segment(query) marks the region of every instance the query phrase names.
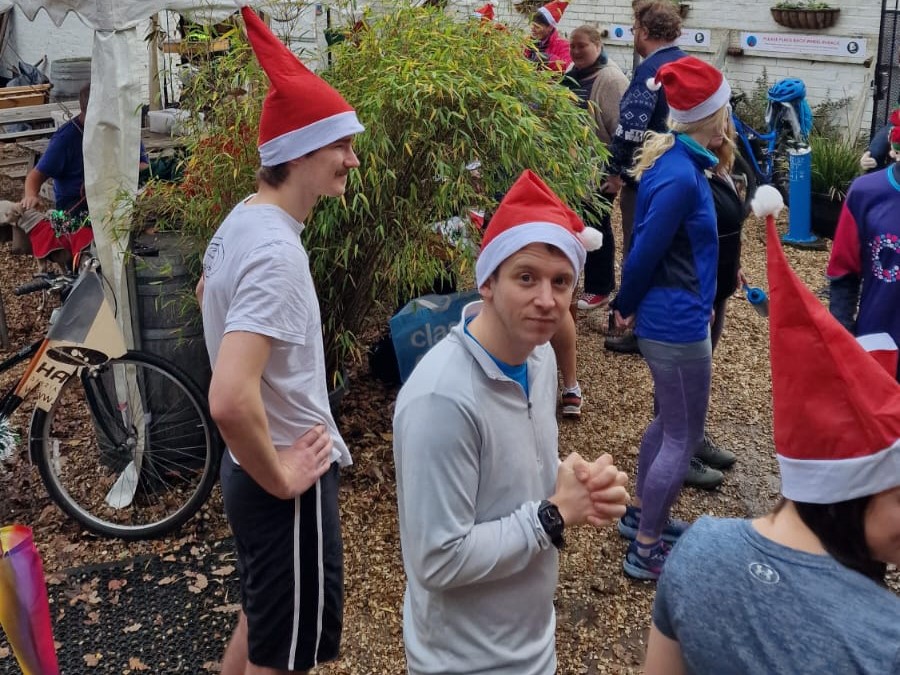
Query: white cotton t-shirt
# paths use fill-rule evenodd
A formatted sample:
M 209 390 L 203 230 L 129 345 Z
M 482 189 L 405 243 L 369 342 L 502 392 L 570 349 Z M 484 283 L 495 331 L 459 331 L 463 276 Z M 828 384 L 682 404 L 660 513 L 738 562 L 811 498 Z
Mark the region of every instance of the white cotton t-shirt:
M 300 238 L 303 226 L 278 206 L 249 204 L 242 202 L 233 209 L 212 238 L 203 259 L 205 281 L 202 310 L 206 346 L 214 370 L 223 336 L 231 331 L 244 331 L 273 337 L 272 351 L 262 377 L 261 392 L 273 444 L 279 449 L 287 447 L 316 424 L 325 424 L 334 442 L 332 459 L 343 466 L 351 464 L 352 459 L 331 415 L 328 400 L 320 310 L 309 267 L 309 260 Z

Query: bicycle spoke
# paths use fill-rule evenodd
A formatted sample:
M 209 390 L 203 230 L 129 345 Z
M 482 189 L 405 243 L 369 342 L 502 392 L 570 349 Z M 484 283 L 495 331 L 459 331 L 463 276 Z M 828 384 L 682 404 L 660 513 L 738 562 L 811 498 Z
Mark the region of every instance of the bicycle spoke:
M 197 510 L 214 483 L 217 456 L 213 450 L 213 429 L 199 395 L 156 359 L 142 355 L 117 360 L 66 381 L 50 413 L 36 413 L 32 428 L 32 439 L 40 432 L 39 469 L 55 501 L 88 528 L 104 534 L 129 538 L 152 537 L 176 526 Z

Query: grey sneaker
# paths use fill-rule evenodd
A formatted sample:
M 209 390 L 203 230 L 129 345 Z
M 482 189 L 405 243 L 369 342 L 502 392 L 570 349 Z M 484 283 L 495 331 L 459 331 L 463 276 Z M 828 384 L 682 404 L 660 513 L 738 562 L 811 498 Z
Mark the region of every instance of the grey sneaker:
M 707 490 L 711 490 L 720 486 L 724 479 L 724 475 L 721 471 L 709 467 L 696 457 L 692 457 L 690 463 L 690 468 L 684 480 L 685 485 Z
M 705 464 L 714 469 L 721 470 L 730 468 L 736 461 L 737 457 L 733 452 L 718 446 L 712 441 L 708 435 L 704 435 L 703 441 L 700 447 L 695 451 L 694 456 Z

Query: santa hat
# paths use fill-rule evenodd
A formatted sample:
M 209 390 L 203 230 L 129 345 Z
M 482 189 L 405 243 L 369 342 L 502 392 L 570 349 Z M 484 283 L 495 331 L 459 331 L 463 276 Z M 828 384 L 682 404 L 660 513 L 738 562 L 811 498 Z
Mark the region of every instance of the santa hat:
M 783 496 L 794 501 L 827 504 L 875 494 L 900 485 L 900 384 L 840 325 L 790 268 L 778 239 L 774 220 L 784 201 L 773 186 L 761 186 L 753 202 L 754 213 L 767 217 L 768 242 L 767 250 L 770 297 L 770 337 L 775 443 L 781 472 Z
M 889 121 L 892 126 L 890 133 L 890 141 L 893 151 L 900 153 L 900 108 L 896 108 L 892 113 L 889 119 Z
M 305 155 L 347 136 L 364 131 L 353 109 L 337 91 L 303 65 L 297 57 L 274 35 L 253 10 L 246 6 L 241 9 L 250 42 L 259 61 L 271 83 L 261 112 L 258 145 L 262 166 L 274 166 Z
M 669 114 L 672 120 L 681 123 L 689 123 L 698 121 L 711 115 L 729 103 L 732 90 L 720 70 L 693 56 L 687 56 L 661 66 L 654 77 L 647 80 L 647 87 L 652 91 L 658 91 L 662 86 L 669 108 Z
M 856 339 L 866 352 L 867 351 L 892 377 L 898 370 L 898 366 L 900 355 L 898 352 L 898 346 L 889 333 L 884 332 L 861 335 L 857 335 Z
M 545 4 L 537 12 L 542 15 L 552 27 L 556 28 L 569 4 L 568 0 L 555 0 Z
M 488 3 L 473 11 L 473 17 L 486 21 L 493 21 L 495 17 L 493 4 Z
M 586 227 L 576 213 L 566 206 L 540 178 L 530 170 L 525 170 L 505 195 L 491 219 L 482 239 L 482 246 L 475 268 L 477 286 L 483 285 L 503 261 L 526 246 L 535 243 L 550 244 L 560 249 L 569 260 L 576 274 L 580 274 L 586 258 L 586 251 L 600 248 L 603 240 L 602 233 L 593 228 Z

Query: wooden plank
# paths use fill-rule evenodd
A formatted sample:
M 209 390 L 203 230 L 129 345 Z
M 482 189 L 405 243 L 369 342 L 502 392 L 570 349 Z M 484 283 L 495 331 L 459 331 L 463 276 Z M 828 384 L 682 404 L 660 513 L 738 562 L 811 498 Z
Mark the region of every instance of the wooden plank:
M 20 163 L 19 165 L 4 167 L 6 166 L 0 166 L 0 174 L 10 179 L 22 179 L 27 175 L 30 170 L 25 163 Z
M 30 94 L 26 95 L 19 95 L 14 97 L 0 98 L 0 109 L 5 109 L 37 105 L 46 101 L 46 98 L 41 94 Z
M 184 137 L 172 137 L 167 134 L 158 134 L 142 128 L 141 133 L 141 139 L 144 144 L 145 150 L 151 155 L 159 154 L 166 150 L 182 147 L 186 144 Z M 41 155 L 46 149 L 49 143 L 49 138 L 32 139 L 16 141 L 16 145 L 27 149 L 36 155 Z
M 0 141 L 6 141 L 17 140 L 21 138 L 40 136 L 51 136 L 56 131 L 56 127 L 47 127 L 49 128 L 37 129 L 33 129 L 17 132 L 8 132 L 0 133 Z
M 80 112 L 80 106 L 77 100 L 70 102 L 61 102 L 6 109 L 0 109 L 0 124 L 26 123 L 44 119 L 48 120 L 52 119 L 52 112 L 59 111 L 70 113 L 72 117 L 77 116 Z
M 7 87 L 0 88 L 0 97 L 13 96 L 32 93 L 49 94 L 50 84 L 39 84 L 37 85 L 30 85 Z
M 227 51 L 230 45 L 229 38 L 219 38 L 212 40 L 168 40 L 162 43 L 162 51 L 166 54 L 181 54 L 191 56 L 195 56 L 215 53 Z
M 41 154 L 45 151 L 49 143 L 49 138 L 40 138 L 33 140 L 28 140 L 16 141 L 16 145 L 20 146 L 32 151 L 32 153 Z

